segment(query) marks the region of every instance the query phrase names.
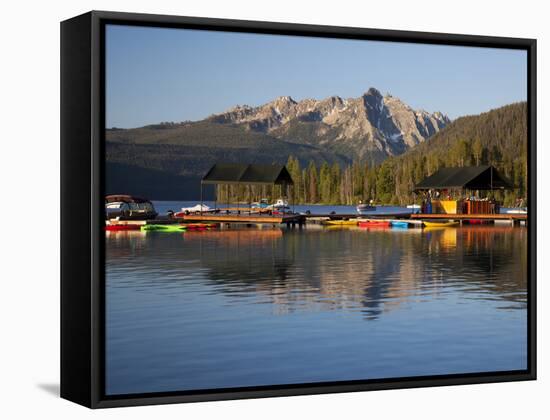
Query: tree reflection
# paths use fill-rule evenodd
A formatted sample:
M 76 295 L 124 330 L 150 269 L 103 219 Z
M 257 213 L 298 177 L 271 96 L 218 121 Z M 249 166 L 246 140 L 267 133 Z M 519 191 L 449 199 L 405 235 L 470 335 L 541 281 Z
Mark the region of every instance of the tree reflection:
M 405 231 L 348 229 L 336 230 L 307 228 L 303 230 L 255 229 L 250 228 L 193 232 L 171 235 L 156 233 L 149 235 L 111 235 L 106 238 L 108 260 L 120 258 L 143 258 L 151 268 L 159 272 L 170 269 L 170 276 L 160 276 L 149 281 L 185 285 L 186 279 L 176 274 L 180 271 L 188 273 L 191 265 L 215 291 L 227 297 L 232 302 L 271 303 L 275 313 L 283 314 L 301 310 L 317 311 L 328 310 L 359 311 L 368 320 L 376 320 L 385 313 L 420 299 L 433 298 L 448 291 L 459 292 L 462 299 L 483 299 L 507 302 L 509 308 L 524 308 L 526 303 L 527 251 L 527 229 L 515 227 L 481 226 L 443 229 L 410 229 Z

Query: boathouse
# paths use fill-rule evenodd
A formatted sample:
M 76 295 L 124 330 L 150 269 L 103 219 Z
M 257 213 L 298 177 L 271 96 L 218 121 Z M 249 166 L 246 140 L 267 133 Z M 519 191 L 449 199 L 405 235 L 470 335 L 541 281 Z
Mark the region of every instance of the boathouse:
M 294 185 L 293 180 L 285 165 L 277 164 L 247 164 L 225 163 L 217 163 L 211 167 L 201 180 L 201 205 L 202 203 L 202 191 L 204 185 L 215 185 L 217 187 L 221 185 L 240 185 L 248 187 L 255 185 L 280 185 L 282 195 L 287 195 L 289 187 Z
M 481 198 L 470 193 L 479 191 L 511 189 L 513 185 L 492 166 L 483 165 L 481 166 L 459 167 L 442 168 L 419 183 L 414 187 L 415 191 L 423 191 L 428 197 L 430 213 L 461 214 L 499 214 L 499 203 L 487 197 Z

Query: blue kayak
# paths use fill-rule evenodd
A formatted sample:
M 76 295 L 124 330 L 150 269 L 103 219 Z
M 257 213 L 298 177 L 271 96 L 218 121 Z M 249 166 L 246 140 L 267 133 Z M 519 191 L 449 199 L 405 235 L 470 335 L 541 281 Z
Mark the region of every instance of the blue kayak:
M 409 223 L 405 221 L 391 221 L 391 226 L 394 228 L 407 228 L 409 227 Z

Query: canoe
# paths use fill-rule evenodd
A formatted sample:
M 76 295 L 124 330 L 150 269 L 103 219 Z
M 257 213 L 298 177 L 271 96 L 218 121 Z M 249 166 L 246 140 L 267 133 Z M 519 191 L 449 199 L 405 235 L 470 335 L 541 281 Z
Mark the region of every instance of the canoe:
M 454 227 L 459 225 L 459 222 L 455 221 L 446 221 L 434 222 L 424 221 L 424 225 L 427 227 Z
M 405 221 L 394 220 L 394 221 L 389 222 L 391 223 L 391 227 L 396 228 L 405 228 L 405 229 L 409 227 L 409 223 Z
M 334 226 L 356 226 L 358 222 L 356 221 L 358 220 L 327 220 L 322 222 L 323 225 Z
M 386 220 L 365 220 L 358 222 L 358 226 L 363 228 L 380 227 L 390 227 L 391 222 Z
M 139 230 L 141 225 L 133 224 L 112 224 L 110 225 L 106 225 L 105 228 L 106 231 L 122 231 L 135 230 Z

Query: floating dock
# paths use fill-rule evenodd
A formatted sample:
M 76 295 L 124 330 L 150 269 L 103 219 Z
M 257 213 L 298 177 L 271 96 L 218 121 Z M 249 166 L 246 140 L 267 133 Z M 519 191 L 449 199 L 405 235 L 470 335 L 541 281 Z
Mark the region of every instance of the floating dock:
M 527 214 L 515 213 L 489 214 L 427 214 L 417 213 L 409 215 L 412 219 L 433 220 L 447 219 L 460 220 L 485 220 L 489 221 L 502 220 L 510 220 L 525 221 L 528 219 Z
M 528 221 L 528 214 L 513 213 L 493 214 L 428 214 L 418 213 L 412 214 L 408 213 L 364 214 L 284 214 L 278 215 L 254 213 L 250 214 L 238 213 L 205 213 L 190 214 L 175 218 L 162 217 L 153 220 L 141 221 L 118 221 L 114 224 L 134 224 L 138 225 L 153 224 L 169 224 L 191 222 L 209 222 L 225 224 L 258 225 L 270 225 L 274 226 L 283 224 L 289 227 L 302 227 L 308 222 L 318 223 L 327 220 L 344 220 L 361 218 L 376 219 L 387 219 L 410 220 L 411 223 L 424 221 L 453 220 L 462 222 L 470 220 L 482 220 L 488 222 L 508 222 L 515 224 Z
M 272 225 L 285 224 L 288 226 L 304 226 L 306 219 L 306 215 L 264 215 L 228 214 L 190 214 L 188 215 L 184 215 L 179 219 L 185 222 L 191 221 L 196 222 L 213 222 L 233 224 L 268 224 Z

